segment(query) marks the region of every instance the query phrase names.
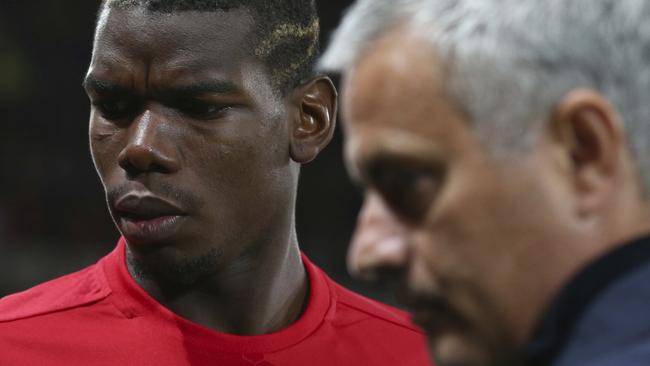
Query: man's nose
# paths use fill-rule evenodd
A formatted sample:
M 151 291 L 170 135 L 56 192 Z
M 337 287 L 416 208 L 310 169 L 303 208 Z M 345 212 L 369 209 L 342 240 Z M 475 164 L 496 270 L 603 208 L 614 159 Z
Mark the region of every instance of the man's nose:
M 408 246 L 407 228 L 395 218 L 379 195 L 374 193 L 369 193 L 366 198 L 358 220 L 356 230 L 348 254 L 348 267 L 350 272 L 363 278 L 372 280 L 387 273 L 400 272 L 404 270 L 408 263 L 410 250 Z
M 126 144 L 118 157 L 119 165 L 130 175 L 136 175 L 149 172 L 156 172 L 169 174 L 179 170 L 179 162 L 175 147 L 173 143 L 173 136 L 170 136 L 168 124 L 161 120 L 156 119 L 151 111 L 147 110 L 138 116 L 128 128 L 128 139 Z

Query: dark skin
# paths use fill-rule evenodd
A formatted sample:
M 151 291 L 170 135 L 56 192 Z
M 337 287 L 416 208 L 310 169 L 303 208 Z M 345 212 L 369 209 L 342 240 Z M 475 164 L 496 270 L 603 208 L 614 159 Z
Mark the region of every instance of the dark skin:
M 294 212 L 299 166 L 312 160 L 330 141 L 335 124 L 336 91 L 328 77 L 316 77 L 284 95 L 272 88 L 268 68 L 249 54 L 245 41 L 253 28 L 254 19 L 246 9 L 223 12 L 185 12 L 173 15 L 149 13 L 139 9 L 126 10 L 104 9 L 98 24 L 91 64 L 84 85 L 92 104 L 90 120 L 90 147 L 97 171 L 105 188 L 110 212 L 118 228 L 127 240 L 127 258 L 129 271 L 141 287 L 162 304 L 181 316 L 216 330 L 241 335 L 267 334 L 287 326 L 301 315 L 309 292 L 295 232 Z

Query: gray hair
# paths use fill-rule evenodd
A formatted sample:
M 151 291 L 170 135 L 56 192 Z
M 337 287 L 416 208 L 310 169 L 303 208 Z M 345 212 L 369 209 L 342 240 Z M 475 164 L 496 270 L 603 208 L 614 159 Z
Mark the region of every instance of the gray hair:
M 650 192 L 650 99 L 650 60 L 650 2 L 646 0 L 360 0 L 351 8 L 319 65 L 325 70 L 344 71 L 354 66 L 363 53 L 382 35 L 403 23 L 430 40 L 448 71 L 446 90 L 469 117 L 479 139 L 495 155 L 507 156 L 532 145 L 557 103 L 572 90 L 583 87 L 596 90 L 608 98 L 622 116 L 631 152 L 636 159 L 640 177 L 646 192 Z

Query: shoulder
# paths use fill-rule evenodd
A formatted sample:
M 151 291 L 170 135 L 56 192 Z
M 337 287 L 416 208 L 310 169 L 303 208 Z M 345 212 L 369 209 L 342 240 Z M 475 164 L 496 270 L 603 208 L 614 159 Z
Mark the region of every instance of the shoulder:
M 0 323 L 5 323 L 52 313 L 64 311 L 98 301 L 106 297 L 111 293 L 103 277 L 100 269 L 97 264 L 74 273 L 43 283 L 25 291 L 4 297 L 0 301 Z
M 325 283 L 335 303 L 334 322 L 340 325 L 360 323 L 364 321 L 369 321 L 376 326 L 380 326 L 389 330 L 398 330 L 420 335 L 423 333 L 411 323 L 409 314 L 403 311 L 393 307 L 368 298 L 349 290 L 335 282 L 321 269 L 314 264 L 303 254 L 303 260 L 310 275 L 314 275 Z
M 565 331 L 567 335 L 554 366 L 573 366 L 577 365 L 610 366 L 624 365 L 628 366 L 647 365 L 650 358 L 650 314 L 647 310 L 650 306 L 650 284 L 647 279 L 650 274 L 650 262 L 645 260 L 636 268 L 630 266 L 624 267 L 628 272 L 620 272 L 617 278 L 611 272 L 606 272 L 608 284 L 593 296 L 580 313 L 573 314 L 574 320 L 572 327 Z M 582 282 L 579 287 L 570 287 L 574 294 L 583 294 L 586 283 Z M 597 281 L 592 280 L 591 283 L 602 283 L 601 278 Z M 590 298 L 583 295 L 582 298 Z
M 583 354 L 579 357 L 562 357 L 551 365 L 553 366 L 579 366 L 583 365 L 596 366 L 618 366 L 622 365 L 629 366 L 643 366 L 647 365 L 650 358 L 650 339 L 640 340 L 634 344 L 622 345 L 611 351 L 605 354 L 600 354 L 595 351 Z
M 359 314 L 359 316 L 375 320 L 391 327 L 395 327 L 406 331 L 420 334 L 421 332 L 410 320 L 410 315 L 406 312 L 355 293 L 332 281 L 330 281 L 337 297 L 337 306 L 345 308 L 348 311 Z
M 334 314 L 331 323 L 337 334 L 337 339 L 345 339 L 347 344 L 351 344 L 354 350 L 377 362 L 368 362 L 368 364 L 405 365 L 429 365 L 429 357 L 427 351 L 426 338 L 421 330 L 411 323 L 409 314 L 403 311 L 355 293 L 335 283 L 330 281 L 336 304 Z

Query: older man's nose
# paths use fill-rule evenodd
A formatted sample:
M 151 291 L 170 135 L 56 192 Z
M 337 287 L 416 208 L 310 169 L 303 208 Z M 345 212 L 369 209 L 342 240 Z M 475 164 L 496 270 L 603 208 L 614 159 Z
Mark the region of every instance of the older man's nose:
M 404 271 L 409 259 L 409 248 L 407 244 L 407 229 L 394 216 L 389 210 L 378 194 L 368 193 L 359 217 L 355 233 L 348 254 L 348 267 L 351 274 L 367 279 L 373 280 L 385 274 Z

